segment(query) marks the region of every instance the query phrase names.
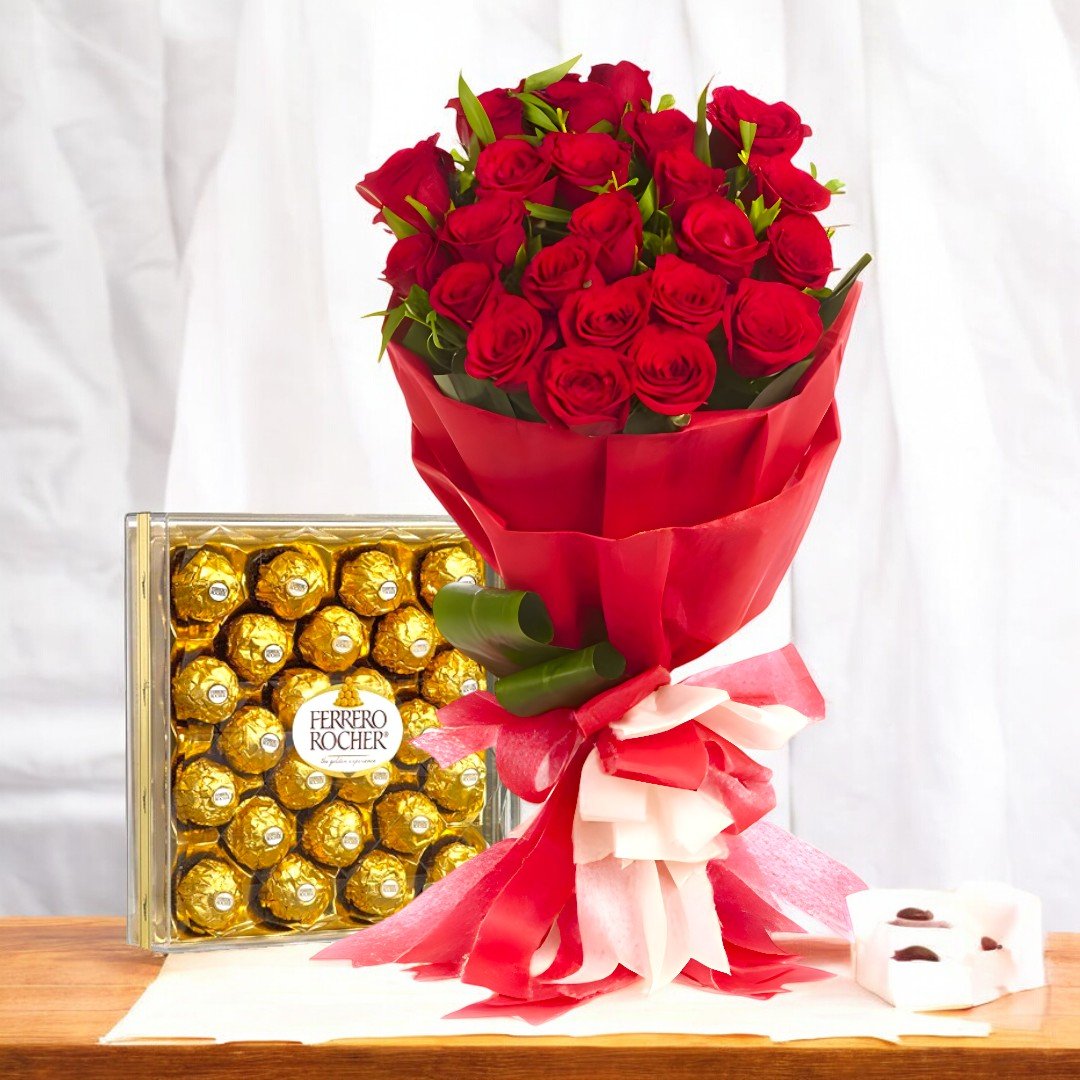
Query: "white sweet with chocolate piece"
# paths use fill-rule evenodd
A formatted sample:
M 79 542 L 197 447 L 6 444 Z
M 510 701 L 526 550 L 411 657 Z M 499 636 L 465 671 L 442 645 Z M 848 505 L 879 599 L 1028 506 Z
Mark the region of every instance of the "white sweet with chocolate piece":
M 972 883 L 951 891 L 889 889 L 870 889 L 847 897 L 853 932 L 852 957 L 854 977 L 860 985 L 899 1008 L 914 1011 L 961 1009 L 983 1004 L 1004 995 L 1045 985 L 1041 904 L 1037 896 L 1002 884 Z

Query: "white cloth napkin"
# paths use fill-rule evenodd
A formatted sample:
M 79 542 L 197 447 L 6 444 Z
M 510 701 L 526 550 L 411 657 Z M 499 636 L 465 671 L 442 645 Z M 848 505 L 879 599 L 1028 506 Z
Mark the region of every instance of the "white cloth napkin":
M 989 1035 L 989 1024 L 944 1015 L 916 1014 L 895 1009 L 852 982 L 846 961 L 814 962 L 839 973 L 832 979 L 798 986 L 765 1002 L 708 992 L 696 987 L 674 984 L 648 995 L 633 989 L 605 995 L 537 1026 L 515 1017 L 447 1018 L 448 1014 L 485 998 L 488 991 L 453 980 L 415 981 L 400 965 L 354 969 L 346 962 L 310 960 L 325 941 L 169 955 L 157 977 L 122 1020 L 100 1041 L 110 1043 L 199 1039 L 217 1042 L 284 1041 L 313 1044 L 336 1040 L 484 1034 L 586 1036 L 633 1033 L 714 1035 L 737 1034 L 765 1036 L 775 1041 L 837 1037 L 867 1037 L 895 1042 L 902 1035 L 962 1037 Z

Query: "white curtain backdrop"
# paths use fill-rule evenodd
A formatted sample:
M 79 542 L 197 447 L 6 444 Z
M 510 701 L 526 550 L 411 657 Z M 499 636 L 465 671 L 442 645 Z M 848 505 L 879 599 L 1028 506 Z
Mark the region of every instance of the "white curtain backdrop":
M 393 150 L 449 126 L 442 109 L 463 67 L 474 89 L 503 84 L 582 51 L 588 63 L 632 57 L 688 109 L 709 77 L 792 102 L 816 130 L 807 159 L 847 181 L 849 194 L 833 203 L 838 263 L 876 253 L 839 390 L 846 438 L 787 590 L 766 617 L 725 650 L 729 656 L 796 641 L 830 703 L 828 721 L 799 737 L 780 776 L 794 829 L 880 884 L 948 885 L 973 877 L 1010 879 L 1043 895 L 1051 927 L 1080 929 L 1080 718 L 1074 695 L 1080 660 L 1080 364 L 1080 150 L 1080 4 L 1047 0 L 760 1 L 412 0 L 409 4 L 352 0 L 0 0 L 0 913 L 118 912 L 124 907 L 122 514 L 129 510 L 402 513 L 437 509 L 408 463 L 408 423 L 388 365 L 376 365 L 377 325 L 360 317 L 386 301 L 378 278 L 387 247 L 352 185 Z

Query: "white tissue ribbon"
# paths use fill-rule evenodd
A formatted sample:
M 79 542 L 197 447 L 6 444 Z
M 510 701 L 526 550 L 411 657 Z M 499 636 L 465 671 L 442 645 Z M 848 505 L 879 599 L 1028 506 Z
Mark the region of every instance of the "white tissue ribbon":
M 709 861 L 726 857 L 728 849 L 722 834 L 735 820 L 708 776 L 698 790 L 688 790 L 607 774 L 596 748 L 587 757 L 582 770 L 573 831 L 573 845 L 583 962 L 581 968 L 562 982 L 587 983 L 607 977 L 621 965 L 641 976 L 649 989 L 672 982 L 691 959 L 726 974 L 730 970 L 707 869 Z M 785 705 L 755 706 L 736 702 L 722 689 L 676 683 L 661 687 L 610 726 L 617 740 L 628 740 L 655 735 L 694 721 L 745 750 L 780 748 L 809 722 L 802 714 Z M 534 957 L 534 968 L 546 969 L 555 954 L 549 941 Z
M 889 889 L 870 889 L 847 897 L 853 930 L 852 958 L 855 980 L 896 1007 L 917 1012 L 967 1008 L 986 1003 L 1008 993 L 1045 986 L 1041 904 L 1036 896 L 1004 884 L 972 882 L 952 891 Z

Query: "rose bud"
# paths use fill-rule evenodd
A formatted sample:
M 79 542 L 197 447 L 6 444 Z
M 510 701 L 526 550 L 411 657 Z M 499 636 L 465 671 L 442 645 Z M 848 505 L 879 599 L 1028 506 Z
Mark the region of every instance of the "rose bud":
M 682 148 L 692 152 L 694 144 L 695 124 L 691 118 L 679 110 L 673 108 L 654 113 L 648 113 L 643 111 L 626 113 L 621 124 L 652 168 L 657 156 L 663 149 Z
M 651 325 L 644 329 L 634 342 L 629 353 L 632 366 L 631 381 L 635 395 L 651 409 L 664 415 L 675 416 L 694 411 L 706 401 L 712 391 L 716 376 L 716 362 L 711 348 L 703 338 L 674 327 Z
M 492 292 L 501 291 L 501 284 L 497 276 L 488 265 L 476 262 L 463 262 L 451 266 L 445 270 L 431 288 L 429 299 L 432 307 L 436 312 L 463 327 L 472 327 Z
M 442 238 L 463 261 L 478 261 L 499 267 L 511 265 L 525 239 L 523 201 L 498 192 L 478 198 L 476 203 L 458 208 L 447 215 L 441 231 Z
M 478 189 L 484 193 L 497 191 L 526 198 L 542 185 L 547 176 L 550 166 L 547 159 L 539 150 L 523 139 L 509 138 L 498 140 L 482 149 L 478 156 L 475 173 Z
M 411 196 L 422 204 L 434 215 L 441 218 L 451 206 L 451 200 L 448 179 L 455 166 L 450 155 L 436 146 L 438 135 L 434 135 L 410 148 L 397 151 L 378 169 L 366 175 L 356 186 L 357 191 L 368 202 L 381 209 L 386 206 L 395 214 L 419 230 L 425 231 L 430 228 L 418 211 L 406 201 L 406 196 Z M 385 220 L 380 213 L 375 216 L 376 221 Z
M 631 388 L 623 357 L 613 350 L 587 346 L 569 346 L 547 354 L 542 364 L 535 368 L 531 385 L 531 397 L 538 411 L 550 422 L 587 435 L 611 434 L 624 426 L 628 414 Z
M 554 108 L 562 109 L 566 114 L 566 130 L 573 133 L 585 133 L 597 124 L 605 121 L 611 124 L 616 130 L 624 107 L 608 87 L 592 81 L 581 81 L 579 74 L 572 73 L 557 82 L 538 92 L 538 96 Z
M 523 109 L 520 101 L 511 95 L 509 89 L 492 89 L 478 95 L 478 99 L 492 126 L 496 139 L 501 139 L 513 134 L 524 134 Z M 448 100 L 447 106 L 456 112 L 456 130 L 462 146 L 468 148 L 473 137 L 473 133 L 458 98 Z
M 672 253 L 658 256 L 652 276 L 653 296 L 653 316 L 669 324 L 700 335 L 706 335 L 719 324 L 726 306 L 728 286 L 724 279 L 680 258 Z
M 750 159 L 750 169 L 754 179 L 753 187 L 764 199 L 766 206 L 773 206 L 780 199 L 782 214 L 795 213 L 807 214 L 819 212 L 830 206 L 831 192 L 810 175 L 783 158 L 758 156 L 752 153 Z
M 656 156 L 654 168 L 658 204 L 663 207 L 674 206 L 673 219 L 678 221 L 687 204 L 708 195 L 722 192 L 726 187 L 726 174 L 724 170 L 708 167 L 687 147 L 672 147 L 660 151 Z
M 521 292 L 539 309 L 558 310 L 569 295 L 580 289 L 604 282 L 594 263 L 594 245 L 574 236 L 569 236 L 547 247 L 542 248 L 527 266 L 521 278 Z
M 824 286 L 833 268 L 831 245 L 827 232 L 816 217 L 805 215 L 789 215 L 778 218 L 768 229 L 769 253 L 762 262 L 763 276 L 769 280 L 780 280 L 801 289 L 807 288 L 818 289 Z
M 405 295 L 414 284 L 428 290 L 453 261 L 451 253 L 428 232 L 420 232 L 396 241 L 389 251 L 383 277 L 397 293 Z
M 615 349 L 625 346 L 647 323 L 651 291 L 651 273 L 621 279 L 610 286 L 599 285 L 573 293 L 562 306 L 558 317 L 563 336 L 567 344 L 600 346 Z
M 499 386 L 510 391 L 523 388 L 530 379 L 530 369 L 539 353 L 551 343 L 553 336 L 538 311 L 527 301 L 513 294 L 498 293 L 492 295 L 476 320 L 466 340 L 465 372 L 477 379 L 491 379 Z
M 793 287 L 782 283 L 744 279 L 737 289 L 730 310 L 728 331 L 730 362 L 735 371 L 747 378 L 753 379 L 775 374 L 805 358 L 812 352 L 823 332 L 818 301 Z
M 707 117 L 714 128 L 714 161 L 727 167 L 737 163 L 737 154 L 743 147 L 740 120 L 756 124 L 756 130 L 752 146 L 753 152 L 762 156 L 776 155 L 791 158 L 811 132 L 792 107 L 783 102 L 768 104 L 750 94 L 729 85 L 715 89 L 707 109 Z
M 574 208 L 589 200 L 592 195 L 585 188 L 602 187 L 610 183 L 613 175 L 618 186 L 627 182 L 631 149 L 628 143 L 618 141 L 608 134 L 598 133 L 567 134 L 563 133 L 550 133 L 544 139 L 543 148 L 561 181 L 559 188 L 560 203 Z
M 599 84 L 609 88 L 621 106 L 620 113 L 628 107 L 631 112 L 640 112 L 652 102 L 652 88 L 649 79 L 649 72 L 628 61 L 621 61 L 616 64 L 599 64 L 592 67 L 587 81 L 592 84 Z
M 630 275 L 637 261 L 643 240 L 643 226 L 637 203 L 627 190 L 602 194 L 578 207 L 572 213 L 568 228 L 570 233 L 594 244 L 597 267 L 607 282 Z
M 690 204 L 684 213 L 678 227 L 678 245 L 684 258 L 735 283 L 749 274 L 754 264 L 767 250 L 767 243 L 758 241 L 746 213 L 724 196 L 710 195 Z

